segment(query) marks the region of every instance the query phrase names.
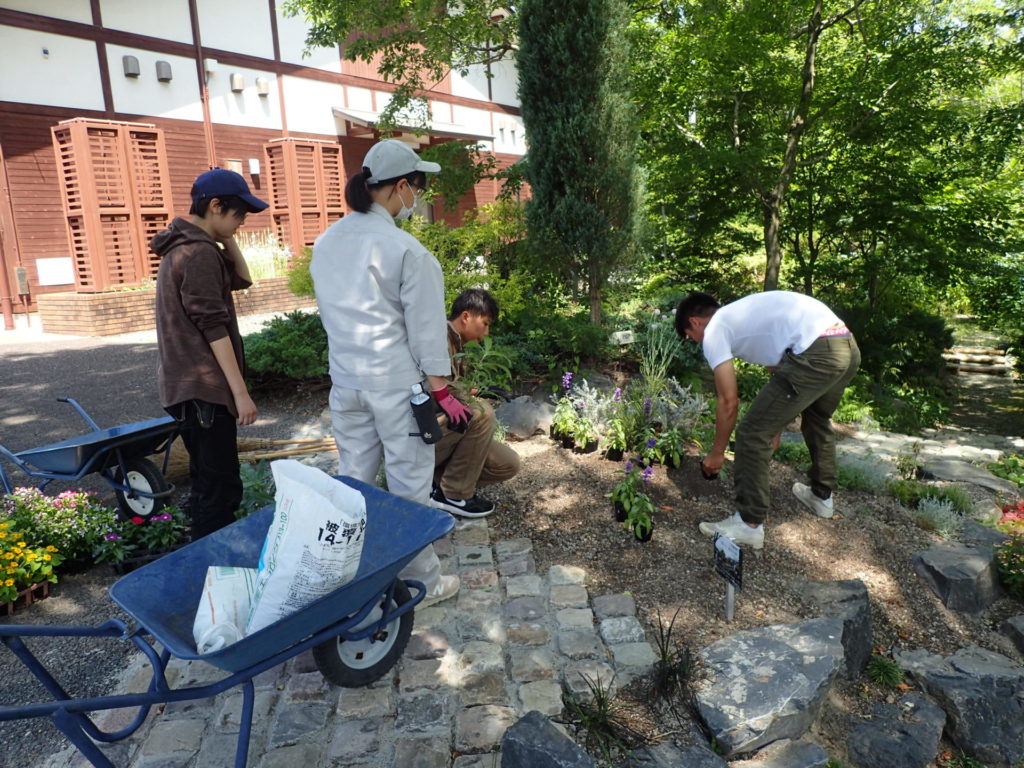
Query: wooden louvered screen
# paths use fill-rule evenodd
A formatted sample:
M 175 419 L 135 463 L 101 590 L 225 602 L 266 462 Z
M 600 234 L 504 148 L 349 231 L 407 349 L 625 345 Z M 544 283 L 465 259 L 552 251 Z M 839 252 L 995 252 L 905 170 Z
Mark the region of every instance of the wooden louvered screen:
M 318 235 L 332 223 L 344 215 L 344 187 L 345 183 L 340 145 L 329 142 L 286 138 L 272 141 L 265 145 L 266 165 L 269 171 L 271 214 L 275 231 L 280 240 L 287 244 L 292 253 L 299 253 L 304 246 L 311 246 Z
M 70 245 L 76 276 L 76 290 L 80 292 L 100 292 L 116 286 L 136 284 L 157 274 L 158 260 L 148 249 L 149 238 L 169 224 L 171 209 L 166 157 L 162 132 L 153 125 L 79 119 L 60 122 L 51 129 L 63 191 Z

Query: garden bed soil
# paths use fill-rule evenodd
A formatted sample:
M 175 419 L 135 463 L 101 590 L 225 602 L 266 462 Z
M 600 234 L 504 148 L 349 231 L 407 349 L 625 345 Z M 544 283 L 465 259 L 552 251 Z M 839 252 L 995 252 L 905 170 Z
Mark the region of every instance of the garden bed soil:
M 940 542 L 939 538 L 915 525 L 909 513 L 890 498 L 861 491 L 837 491 L 835 518 L 821 519 L 802 507 L 791 494 L 792 483 L 807 479 L 794 467 L 773 461 L 771 472 L 773 510 L 766 524 L 765 549 L 744 553 L 743 589 L 737 592 L 734 621 L 724 620 L 725 582 L 714 572 L 711 540 L 698 533 L 699 521 L 718 520 L 733 513 L 730 462 L 716 482 L 703 478 L 696 453 L 686 458 L 679 470 L 657 466 L 648 489 L 656 508 L 653 540 L 641 544 L 617 522 L 607 495 L 621 478 L 620 465 L 597 454 L 580 454 L 559 448 L 551 439 L 539 436 L 514 444 L 523 457 L 523 472 L 511 481 L 484 489 L 484 494 L 498 503 L 498 511 L 488 519 L 492 540 L 529 537 L 539 573 L 556 564 L 584 567 L 591 596 L 629 592 L 634 598 L 649 641 L 657 651 L 657 623 L 676 617 L 674 635 L 695 652 L 738 630 L 799 621 L 817 615 L 799 596 L 799 587 L 808 581 L 862 579 L 869 591 L 876 651 L 887 654 L 896 649 L 923 648 L 942 655 L 973 644 L 1019 659 L 1009 640 L 995 630 L 1001 621 L 1024 611 L 1021 601 L 1005 596 L 977 616 L 948 610 L 914 574 L 912 556 Z M 811 736 L 836 757 L 843 757 L 847 726 L 855 717 L 868 715 L 875 701 L 894 701 L 901 691 L 879 687 L 865 676 L 854 682 L 838 681 Z M 683 745 L 701 736 L 690 716 L 676 717 L 651 693 L 648 681 L 638 680 L 620 693 L 632 725 L 651 736 L 671 737 Z M 976 487 L 963 486 L 970 495 L 984 498 Z

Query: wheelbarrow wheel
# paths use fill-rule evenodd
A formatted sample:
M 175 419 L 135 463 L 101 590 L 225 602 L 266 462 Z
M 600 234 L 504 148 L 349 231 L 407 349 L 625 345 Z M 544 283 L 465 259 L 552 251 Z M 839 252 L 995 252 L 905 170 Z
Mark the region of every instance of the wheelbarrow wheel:
M 412 632 L 414 621 L 413 610 L 393 620 L 376 634 L 359 641 L 349 641 L 336 637 L 313 648 L 313 656 L 319 670 L 328 681 L 339 686 L 349 688 L 366 686 L 384 676 L 396 663 L 404 651 Z M 396 579 L 391 602 L 392 610 L 412 599 L 409 589 L 401 579 Z M 354 630 L 369 627 L 381 619 L 386 593 L 376 606 Z
M 120 469 L 115 472 L 116 482 L 147 494 L 159 494 L 168 490 L 170 486 L 158 468 L 149 459 L 135 458 L 125 462 L 126 474 L 123 478 Z M 165 503 L 164 498 L 148 498 L 116 489 L 115 494 L 120 511 L 127 518 L 137 517 L 148 518 L 159 513 Z

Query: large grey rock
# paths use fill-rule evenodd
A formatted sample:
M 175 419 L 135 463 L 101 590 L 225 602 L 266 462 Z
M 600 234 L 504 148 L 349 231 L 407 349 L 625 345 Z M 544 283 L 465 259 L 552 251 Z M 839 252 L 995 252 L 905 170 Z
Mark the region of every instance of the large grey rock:
M 633 751 L 628 757 L 623 768 L 730 768 L 725 760 L 707 747 L 701 746 L 676 747 L 673 745 L 663 743 Z
M 1004 620 L 999 627 L 1000 632 L 1010 638 L 1019 653 L 1024 655 L 1024 615 L 1017 615 Z
M 946 717 L 942 709 L 920 693 L 910 693 L 901 698 L 896 704 L 878 704 L 874 707 L 872 719 L 854 721 L 847 742 L 848 757 L 855 768 L 925 768 L 935 760 Z
M 697 712 L 727 757 L 756 749 L 779 739 L 801 737 L 816 718 L 833 679 L 843 664 L 842 621 L 836 618 L 820 618 L 788 625 L 778 625 L 739 632 L 714 643 L 699 653 L 708 673 L 708 683 L 696 694 Z
M 501 742 L 501 768 L 536 768 L 543 766 L 554 768 L 596 768 L 594 761 L 574 742 L 554 726 L 547 717 L 537 711 L 531 711 L 512 726 L 506 730 Z
M 801 741 L 792 741 L 787 739 L 775 742 L 762 749 L 750 759 L 731 762 L 728 768 L 826 768 L 829 760 L 829 755 L 822 747 L 811 742 Z
M 947 543 L 914 556 L 913 563 L 915 572 L 940 599 L 947 608 L 968 613 L 977 613 L 989 606 L 999 595 L 999 585 L 991 548 L 979 547 L 956 543 Z
M 842 643 L 845 655 L 843 676 L 852 680 L 857 678 L 866 667 L 873 647 L 873 633 L 867 587 L 860 579 L 829 582 L 807 582 L 799 589 L 807 601 L 817 606 L 823 616 L 840 618 L 843 623 Z
M 1009 658 L 976 646 L 970 646 L 944 658 L 921 650 L 896 653 L 895 660 L 947 714 L 946 733 L 957 747 L 992 768 L 1008 768 L 1024 758 L 1024 667 Z
M 1010 536 L 997 529 L 983 525 L 974 520 L 966 519 L 961 528 L 959 538 L 962 543 L 973 546 L 980 550 L 994 551 L 995 547 L 1009 540 Z
M 539 432 L 545 431 L 549 428 L 554 407 L 548 403 L 541 403 L 525 395 L 501 404 L 495 410 L 495 416 L 505 429 L 509 433 L 520 439 L 526 439 Z
M 1011 481 L 995 476 L 985 468 L 960 460 L 945 458 L 929 458 L 921 467 L 921 478 L 970 483 L 995 492 L 1015 497 L 1020 494 L 1020 489 Z

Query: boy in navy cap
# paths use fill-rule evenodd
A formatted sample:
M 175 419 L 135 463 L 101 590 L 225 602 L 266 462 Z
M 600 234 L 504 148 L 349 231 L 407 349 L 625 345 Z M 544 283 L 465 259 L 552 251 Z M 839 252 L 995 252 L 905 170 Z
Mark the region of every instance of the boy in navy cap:
M 248 214 L 263 211 L 268 204 L 252 195 L 242 175 L 221 168 L 202 173 L 194 182 L 191 193 L 190 219 L 176 218 L 151 240 L 151 250 L 161 257 L 157 280 L 156 313 L 159 354 L 158 389 L 162 406 L 181 423 L 182 438 L 190 457 L 191 490 L 188 505 L 194 540 L 232 523 L 242 495 L 236 439 L 236 424 L 251 425 L 257 419 L 257 409 L 245 386 L 243 350 L 231 292 L 249 287 L 252 283 L 247 264 L 233 236 Z

